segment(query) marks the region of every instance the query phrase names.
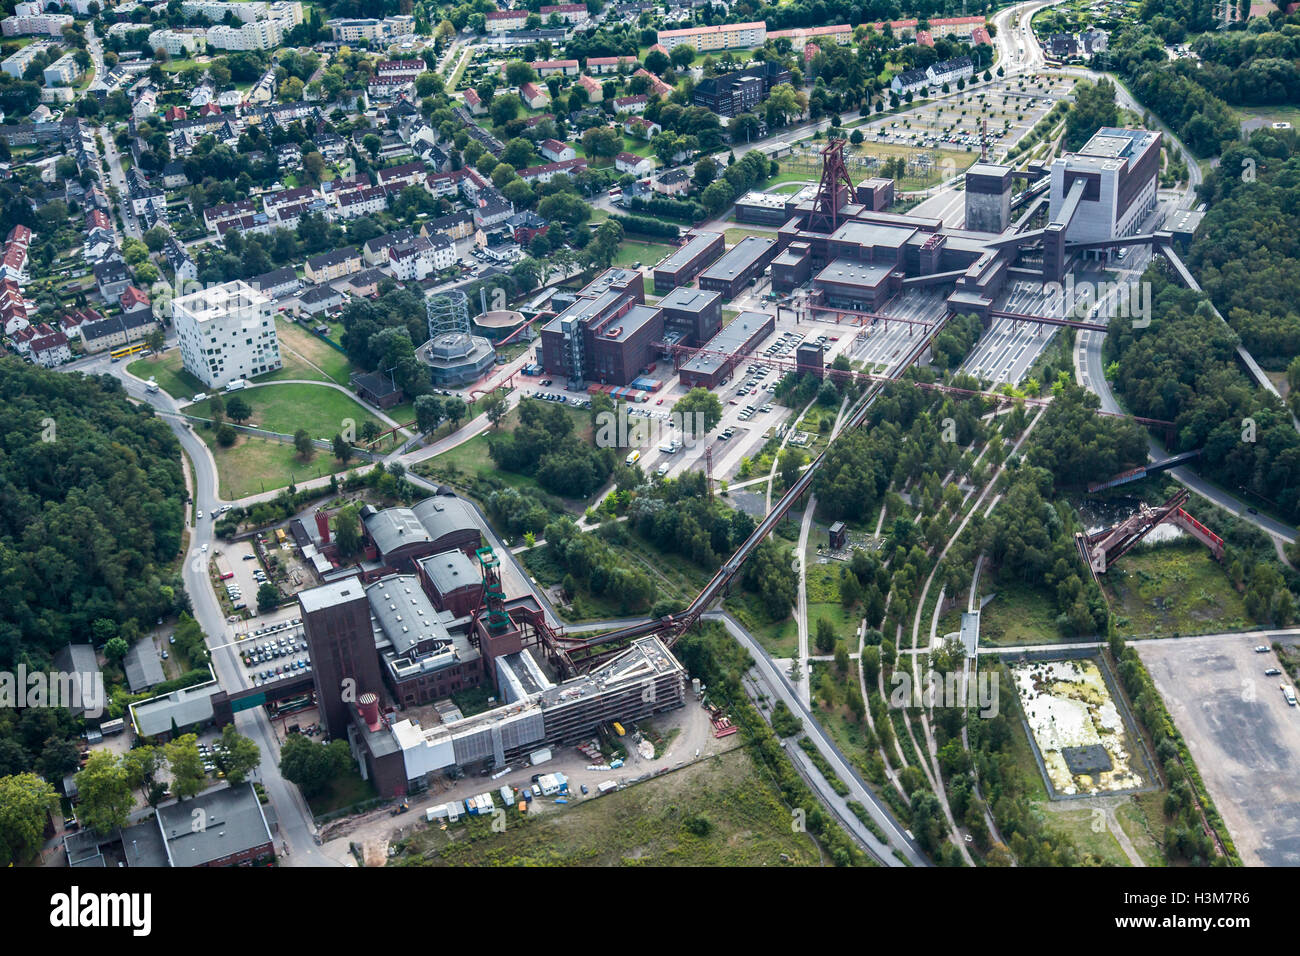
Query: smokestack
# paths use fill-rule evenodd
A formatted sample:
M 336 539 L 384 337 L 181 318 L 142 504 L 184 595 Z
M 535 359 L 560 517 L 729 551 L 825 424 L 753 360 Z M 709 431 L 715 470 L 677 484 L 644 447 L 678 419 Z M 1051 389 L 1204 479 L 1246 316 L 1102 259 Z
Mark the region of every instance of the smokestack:
M 316 523 L 322 542 L 327 544 L 330 542 L 329 513 L 323 508 L 317 510 L 315 514 Z
M 358 702 L 358 706 L 361 716 L 371 731 L 376 731 L 380 729 L 379 706 L 379 698 L 374 692 L 366 692 L 361 695 Z

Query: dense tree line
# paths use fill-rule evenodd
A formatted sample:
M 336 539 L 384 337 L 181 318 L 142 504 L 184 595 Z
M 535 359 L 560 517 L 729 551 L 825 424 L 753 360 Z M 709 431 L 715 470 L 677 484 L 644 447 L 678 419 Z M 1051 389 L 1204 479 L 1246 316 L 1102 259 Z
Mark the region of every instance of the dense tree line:
M 1251 382 L 1237 364 L 1236 335 L 1209 310 L 1204 295 L 1177 287 L 1153 269 L 1147 272 L 1154 286 L 1151 326 L 1135 330 L 1129 323 L 1113 323 L 1106 344 L 1106 356 L 1115 362 L 1115 387 L 1130 410 L 1139 415 L 1175 422 L 1173 451 L 1204 449 L 1195 467 L 1228 489 L 1242 489 L 1268 500 L 1291 521 L 1300 520 L 1300 440 L 1281 401 Z
M 116 379 L 57 374 L 10 359 L 0 359 L 0 403 L 6 424 L 0 436 L 0 663 L 9 668 L 21 660 L 40 667 L 63 644 L 128 634 L 186 606 L 179 579 L 169 568 L 180 551 L 185 493 L 178 443 L 169 428 L 149 410 L 130 405 Z
M 1201 193 L 1211 205 L 1193 243 L 1188 263 L 1208 294 L 1256 359 L 1274 368 L 1285 364 L 1300 353 L 1300 160 L 1295 131 L 1256 130 L 1248 144 L 1235 144 L 1224 153 L 1221 164 L 1210 173 Z
M 642 488 L 627 509 L 628 523 L 642 537 L 663 551 L 682 555 L 704 568 L 712 569 L 737 549 L 754 529 L 754 519 L 745 513 L 708 500 L 705 475 L 697 471 L 688 471 L 677 479 L 664 481 Z
M 642 613 L 650 610 L 656 595 L 656 584 L 647 573 L 633 566 L 598 534 L 583 533 L 571 518 L 563 516 L 548 524 L 544 530 L 547 550 L 565 572 L 562 587 L 566 595 L 573 597 L 584 591 L 614 603 L 621 614 Z
M 1052 475 L 1043 469 L 1022 465 L 1010 471 L 1009 486 L 1001 503 L 989 518 L 972 529 L 973 547 L 986 548 L 999 573 L 1042 588 L 1055 599 L 1058 630 L 1067 635 L 1105 633 L 1109 615 L 1104 596 L 1081 564 L 1074 539 L 1075 524 L 1072 511 L 1067 502 L 1051 502 Z
M 1185 60 L 1170 65 L 1163 40 L 1146 24 L 1135 23 L 1124 26 L 1111 38 L 1105 64 L 1124 78 L 1135 97 L 1171 128 L 1194 154 L 1201 157 L 1217 155 L 1225 142 L 1235 140 L 1239 134 L 1239 121 L 1225 102 L 1198 81 L 1197 65 Z

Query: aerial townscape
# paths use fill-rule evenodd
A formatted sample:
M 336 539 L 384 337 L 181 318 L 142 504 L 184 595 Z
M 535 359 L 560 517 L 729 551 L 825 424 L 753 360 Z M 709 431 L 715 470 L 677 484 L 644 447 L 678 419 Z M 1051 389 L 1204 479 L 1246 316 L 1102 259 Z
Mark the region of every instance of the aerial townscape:
M 513 866 L 1175 868 L 1188 881 L 1202 868 L 1300 867 L 1300 143 L 1300 3 L 1264 0 L 521 0 L 0 0 L 0 859 L 16 870 Z M 1106 919 L 1134 903 L 1163 918 L 1162 901 L 1112 898 Z M 190 901 L 157 873 L 140 885 Z M 56 885 L 117 886 L 55 871 Z

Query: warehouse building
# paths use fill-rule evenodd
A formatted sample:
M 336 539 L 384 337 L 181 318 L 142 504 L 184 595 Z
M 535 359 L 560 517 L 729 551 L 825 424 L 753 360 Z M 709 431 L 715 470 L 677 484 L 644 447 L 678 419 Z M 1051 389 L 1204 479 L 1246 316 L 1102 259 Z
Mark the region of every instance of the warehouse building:
M 689 234 L 686 242 L 655 265 L 653 272 L 653 283 L 656 292 L 662 293 L 689 284 L 707 266 L 719 257 L 725 249 L 724 234 L 711 232 L 694 232 Z
M 860 311 L 875 311 L 893 295 L 901 290 L 903 274 L 892 266 L 855 259 L 837 258 L 821 270 L 813 280 L 814 292 L 822 303 L 829 306 Z
M 761 274 L 778 252 L 778 240 L 768 237 L 748 236 L 736 245 L 722 257 L 700 274 L 699 288 L 719 292 L 727 299 L 734 299 L 747 283 Z
M 664 340 L 676 344 L 697 347 L 712 338 L 722 326 L 721 297 L 720 293 L 690 288 L 677 287 L 660 299 L 657 305 L 664 313 Z
M 737 364 L 775 330 L 775 316 L 764 313 L 748 311 L 742 313 L 705 344 L 699 353 L 693 356 L 678 368 L 681 384 L 687 388 L 701 387 L 713 389 L 730 376 Z

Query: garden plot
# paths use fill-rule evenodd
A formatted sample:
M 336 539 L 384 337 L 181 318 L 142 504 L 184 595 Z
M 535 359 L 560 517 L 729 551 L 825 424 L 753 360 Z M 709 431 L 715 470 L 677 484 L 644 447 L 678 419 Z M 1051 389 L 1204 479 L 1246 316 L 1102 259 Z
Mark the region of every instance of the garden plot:
M 1142 759 L 1136 754 L 1124 720 L 1096 663 L 1090 660 L 1034 661 L 1011 668 L 1019 699 L 1050 786 L 1055 796 L 1076 796 L 1137 790 L 1148 783 L 1138 771 Z

